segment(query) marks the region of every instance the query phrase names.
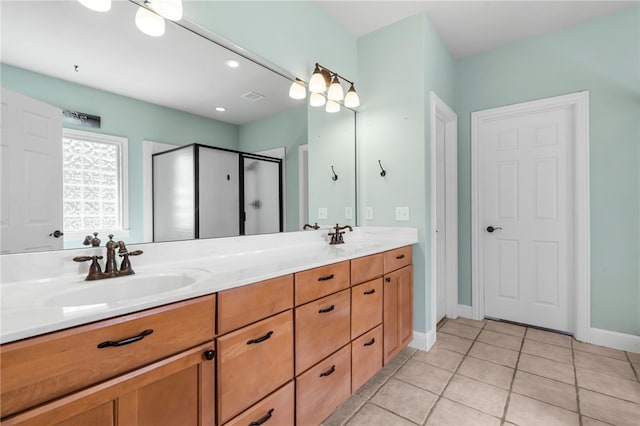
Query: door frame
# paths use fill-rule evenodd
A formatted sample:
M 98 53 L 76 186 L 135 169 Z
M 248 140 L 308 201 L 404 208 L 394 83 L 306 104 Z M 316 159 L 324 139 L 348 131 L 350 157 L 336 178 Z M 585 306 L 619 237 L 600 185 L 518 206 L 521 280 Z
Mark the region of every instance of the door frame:
M 431 210 L 431 254 L 430 258 L 431 268 L 431 323 L 435 329 L 437 316 L 437 258 L 438 254 L 437 239 L 434 234 L 437 227 L 437 187 L 444 183 L 437 181 L 436 164 L 441 159 L 437 158 L 436 123 L 436 118 L 443 120 L 445 124 L 445 211 L 446 218 L 445 233 L 445 248 L 446 264 L 445 277 L 446 300 L 445 317 L 452 318 L 457 318 L 458 292 L 458 204 L 457 181 L 458 176 L 457 167 L 457 115 L 435 92 L 430 91 L 430 141 L 431 163 L 431 192 L 430 196 Z
M 484 259 L 480 241 L 482 237 L 483 228 L 480 219 L 479 207 L 482 196 L 478 146 L 480 125 L 489 121 L 563 108 L 572 108 L 574 115 L 574 137 L 571 152 L 574 167 L 572 179 L 573 183 L 573 249 L 572 264 L 568 267 L 573 271 L 574 282 L 575 308 L 574 331 L 576 339 L 589 342 L 590 318 L 590 257 L 589 170 L 589 91 L 553 97 L 475 112 L 471 114 L 472 123 L 471 133 L 471 205 L 472 221 L 471 225 L 472 261 L 472 304 L 473 318 L 477 320 L 483 319 L 485 314 L 484 287 Z

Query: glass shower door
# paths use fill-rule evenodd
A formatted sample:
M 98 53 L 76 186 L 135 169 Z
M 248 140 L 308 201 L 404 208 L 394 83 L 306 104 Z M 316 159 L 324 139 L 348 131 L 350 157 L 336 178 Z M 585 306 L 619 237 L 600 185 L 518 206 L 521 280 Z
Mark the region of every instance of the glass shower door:
M 244 234 L 248 235 L 281 232 L 283 224 L 282 209 L 282 199 L 281 160 L 272 158 L 243 155 L 244 219 Z

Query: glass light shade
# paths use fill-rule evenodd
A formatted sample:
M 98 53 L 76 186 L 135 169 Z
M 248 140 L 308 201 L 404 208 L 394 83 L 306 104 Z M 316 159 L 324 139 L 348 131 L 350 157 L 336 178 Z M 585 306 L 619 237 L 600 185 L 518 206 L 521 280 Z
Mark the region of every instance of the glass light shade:
M 344 106 L 350 108 L 355 108 L 359 107 L 360 104 L 359 97 L 356 92 L 354 87 L 352 83 L 351 86 L 348 91 L 344 99 Z
M 321 93 L 325 92 L 327 88 L 327 84 L 324 77 L 317 64 L 314 71 L 314 72 L 309 82 L 309 91 L 313 93 Z
M 182 0 L 151 0 L 150 4 L 154 11 L 163 17 L 170 20 L 177 21 L 181 20 L 183 15 L 183 7 Z
M 90 9 L 96 11 L 101 12 L 105 12 L 111 10 L 111 0 L 78 0 L 81 4 Z
M 291 84 L 289 92 L 289 96 L 294 99 L 305 99 L 306 97 L 306 89 L 301 79 L 296 78 L 294 82 Z
M 326 112 L 329 113 L 335 113 L 340 111 L 340 105 L 338 102 L 331 100 L 327 100 L 326 107 Z
M 151 36 L 157 37 L 163 35 L 165 31 L 165 23 L 164 19 L 160 16 L 140 6 L 135 17 L 135 22 L 137 27 L 144 33 Z
M 334 101 L 341 101 L 344 97 L 344 93 L 341 85 L 338 78 L 334 76 L 331 84 L 328 90 L 327 94 L 327 98 Z
M 311 93 L 310 98 L 310 106 L 315 107 L 319 107 L 325 105 L 326 100 L 324 96 L 322 94 L 318 93 Z

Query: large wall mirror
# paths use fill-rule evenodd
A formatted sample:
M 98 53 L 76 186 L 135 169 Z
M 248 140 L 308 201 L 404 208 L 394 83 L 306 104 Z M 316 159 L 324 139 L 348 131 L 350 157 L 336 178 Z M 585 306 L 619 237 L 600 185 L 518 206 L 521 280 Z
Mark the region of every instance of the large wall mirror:
M 77 173 L 92 174 L 98 183 L 92 190 L 91 201 L 82 205 L 52 200 L 42 190 L 29 193 L 31 183 L 48 179 L 46 173 L 62 176 L 62 162 L 72 160 L 76 152 L 91 149 L 81 144 L 62 154 L 61 142 L 59 156 L 32 162 L 29 168 L 12 163 L 3 123 L 2 163 L 2 208 L 3 253 L 80 247 L 84 234 L 98 229 L 103 242 L 111 229 L 111 222 L 91 222 L 92 209 L 120 209 L 123 230 L 115 236 L 130 243 L 153 242 L 152 209 L 152 156 L 165 150 L 193 143 L 283 159 L 283 231 L 297 231 L 307 222 L 355 224 L 356 213 L 349 214 L 349 208 L 355 208 L 355 112 L 347 110 L 335 115 L 316 110 L 309 112 L 306 101 L 289 99 L 288 90 L 292 76 L 286 71 L 222 40 L 217 36 L 185 20 L 175 23 L 167 21 L 164 35 L 152 38 L 136 29 L 135 20 L 138 4 L 129 1 L 113 2 L 111 11 L 104 13 L 91 11 L 75 1 L 2 1 L 1 81 L 3 89 L 2 123 L 12 122 L 12 99 L 5 91 L 36 100 L 66 112 L 61 135 L 47 128 L 46 112 L 30 111 L 29 128 L 20 126 L 30 140 L 45 134 L 59 141 L 98 140 L 106 145 L 92 153 Z M 58 239 L 48 235 L 55 230 L 45 216 L 54 207 L 70 217 L 79 209 L 89 219 L 81 232 L 70 232 Z M 99 183 L 122 179 L 123 208 L 109 201 L 115 196 Z M 6 249 L 4 236 L 26 241 L 23 249 Z M 108 152 L 123 161 L 122 170 L 114 172 L 106 159 Z M 47 234 L 47 244 L 29 243 L 30 233 Z M 28 231 L 12 232 L 12 224 L 20 221 L 32 225 Z M 342 153 L 338 159 L 333 158 L 334 144 L 339 134 Z M 330 181 L 330 165 L 340 171 L 339 182 Z M 327 219 L 317 219 L 318 207 L 329 207 Z M 18 206 L 18 214 L 8 211 Z

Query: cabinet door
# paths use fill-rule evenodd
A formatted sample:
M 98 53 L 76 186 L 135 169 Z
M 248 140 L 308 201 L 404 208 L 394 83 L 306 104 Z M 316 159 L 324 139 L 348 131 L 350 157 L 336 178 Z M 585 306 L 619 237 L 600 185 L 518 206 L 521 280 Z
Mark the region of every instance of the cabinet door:
M 2 425 L 41 426 L 61 425 L 59 426 L 104 425 L 171 426 L 175 425 L 194 426 L 213 425 L 215 419 L 214 382 L 213 343 L 208 343 L 102 383 L 66 396 L 4 420 Z
M 384 364 L 386 364 L 411 341 L 413 330 L 413 271 L 412 264 L 401 269 L 385 275 L 384 282 Z

